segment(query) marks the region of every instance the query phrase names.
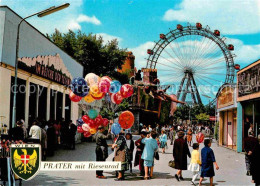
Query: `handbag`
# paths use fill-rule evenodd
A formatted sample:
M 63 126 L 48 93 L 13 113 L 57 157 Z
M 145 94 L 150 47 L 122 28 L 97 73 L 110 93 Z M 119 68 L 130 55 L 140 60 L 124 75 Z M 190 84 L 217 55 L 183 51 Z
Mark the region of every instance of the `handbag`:
M 169 167 L 174 168 L 175 168 L 175 161 L 174 160 L 170 160 L 168 164 Z
M 124 149 L 123 150 L 117 149 L 115 153 L 114 161 L 115 161 L 125 162 L 126 160 L 126 156 L 125 158 L 126 154 L 126 153 Z
M 157 150 L 155 153 L 154 151 L 154 158 L 157 160 L 159 160 L 159 154 Z

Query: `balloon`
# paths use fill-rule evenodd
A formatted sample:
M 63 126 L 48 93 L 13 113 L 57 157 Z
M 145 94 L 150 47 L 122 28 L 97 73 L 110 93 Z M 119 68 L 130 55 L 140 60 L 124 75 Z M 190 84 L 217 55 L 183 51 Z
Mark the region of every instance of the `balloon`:
M 86 124 L 91 128 L 97 128 L 96 124 L 95 124 L 94 120 L 91 119 L 90 118 Z
M 134 123 L 134 116 L 132 112 L 129 111 L 125 111 L 123 112 L 119 115 L 119 119 L 118 119 L 120 126 L 124 129 L 128 129 L 132 127 Z
M 81 119 L 83 118 L 79 118 L 76 122 L 78 126 L 82 126 L 84 123 L 85 122 Z
M 83 117 L 82 115 L 82 120 L 86 123 L 91 119 L 86 115 L 84 115 Z
M 70 100 L 73 102 L 79 102 L 82 98 L 82 97 L 75 95 L 70 89 L 69 96 Z
M 105 128 L 109 123 L 109 120 L 107 118 L 103 118 L 102 123 L 102 124 Z
M 84 100 L 88 103 L 90 103 L 96 100 L 89 94 L 88 95 L 84 97 Z
M 82 127 L 83 126 L 78 126 L 77 129 L 78 133 L 83 133 L 84 131 Z
M 101 115 L 98 115 L 95 119 L 94 121 L 96 126 L 98 127 L 98 126 L 102 125 L 103 121 L 103 119 Z
M 82 125 L 82 127 L 83 131 L 89 131 L 90 129 L 89 125 L 85 123 L 85 124 Z
M 86 81 L 82 78 L 74 78 L 71 84 L 71 89 L 73 92 L 73 93 L 77 95 L 77 96 L 84 97 L 89 93 L 89 87 L 87 85 Z
M 123 98 L 121 94 L 119 93 L 115 93 L 117 94 L 113 94 L 112 93 L 111 98 L 112 103 L 116 104 L 120 104 L 123 100 Z
M 97 131 L 97 129 L 95 128 L 91 128 L 89 132 L 92 134 L 95 134 Z
M 96 84 L 92 84 L 94 85 L 91 85 L 90 89 L 90 93 L 93 98 L 95 99 L 99 99 L 103 98 L 104 94 L 105 93 L 100 92 L 99 89 L 98 85 Z
M 111 84 L 112 80 L 109 76 L 104 76 L 99 80 L 101 81 L 106 80 L 110 82 Z
M 132 96 L 132 95 L 134 91 L 133 87 L 129 84 L 126 84 L 122 85 L 122 86 L 120 90 L 120 92 L 123 98 L 127 98 L 131 96 Z
M 119 134 L 121 130 L 121 125 L 120 127 L 119 123 L 113 123 L 111 127 L 111 131 L 114 135 L 118 135 Z
M 88 111 L 88 115 L 90 119 L 94 119 L 98 116 L 98 112 L 94 109 L 91 109 Z
M 88 73 L 85 77 L 85 81 L 86 81 L 89 86 L 90 84 L 90 86 L 94 84 L 98 84 L 99 80 L 100 82 L 100 77 L 97 75 L 93 73 Z
M 115 80 L 111 82 L 109 92 L 111 93 L 115 93 L 119 92 L 121 87 L 121 83 L 119 81 Z
M 199 132 L 196 136 L 196 140 L 198 143 L 202 143 L 204 140 L 204 134 L 200 132 L 200 134 Z
M 109 91 L 111 81 L 110 81 L 107 79 L 102 79 L 102 77 L 100 82 L 99 83 L 99 87 L 98 85 L 100 92 L 104 93 L 108 93 Z
M 89 137 L 92 135 L 89 131 L 87 131 L 83 133 L 84 137 L 88 138 Z

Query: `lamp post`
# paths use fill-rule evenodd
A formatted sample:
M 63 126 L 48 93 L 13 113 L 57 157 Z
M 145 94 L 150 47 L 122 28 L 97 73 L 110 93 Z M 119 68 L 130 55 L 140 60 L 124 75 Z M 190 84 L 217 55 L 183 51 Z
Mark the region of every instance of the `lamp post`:
M 39 12 L 35 13 L 24 18 L 19 22 L 17 31 L 16 48 L 15 65 L 15 76 L 14 85 L 13 102 L 12 123 L 12 127 L 15 127 L 16 119 L 16 105 L 17 87 L 17 80 L 18 66 L 19 48 L 19 36 L 21 23 L 27 19 L 36 15 L 39 17 L 43 17 L 48 15 L 66 8 L 69 7 L 70 4 L 69 3 L 65 3 L 65 4 L 58 6 L 53 6 L 49 8 Z

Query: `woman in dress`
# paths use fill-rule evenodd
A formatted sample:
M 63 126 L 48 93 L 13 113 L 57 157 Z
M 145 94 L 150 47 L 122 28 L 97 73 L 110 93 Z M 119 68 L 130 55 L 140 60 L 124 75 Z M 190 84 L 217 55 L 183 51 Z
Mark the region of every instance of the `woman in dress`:
M 164 130 L 162 130 L 161 133 L 160 137 L 159 135 L 160 148 L 162 148 L 162 153 L 165 153 L 165 148 L 167 144 L 167 135 L 166 135 Z
M 210 148 L 211 146 L 211 140 L 209 139 L 205 139 L 204 142 L 205 147 L 201 150 L 202 166 L 201 171 L 201 175 L 199 183 L 200 186 L 202 182 L 204 177 L 210 177 L 210 186 L 213 186 L 213 177 L 215 176 L 214 169 L 213 163 L 218 171 L 219 167 L 215 159 L 214 153 L 212 149 Z
M 132 165 L 133 157 L 134 145 L 134 141 L 132 139 L 132 135 L 129 133 L 127 133 L 126 136 L 126 142 L 128 149 L 128 162 L 130 169 L 130 173 L 132 173 Z
M 145 174 L 144 179 L 147 180 L 153 177 L 154 159 L 154 154 L 158 149 L 158 147 L 156 139 L 155 139 L 157 135 L 155 131 L 153 131 L 151 132 L 151 136 L 150 138 L 146 138 L 142 139 L 142 143 L 146 144 L 145 145 L 143 152 L 142 157 L 141 157 L 144 161 Z M 149 170 L 150 168 L 150 174 L 148 177 Z
M 121 163 L 121 169 L 122 170 L 118 171 L 118 176 L 115 180 L 117 181 L 122 180 L 124 180 L 124 172 L 128 170 L 128 148 L 126 142 L 126 140 L 124 136 L 124 133 L 120 133 L 117 139 L 113 145 L 112 146 L 113 149 L 115 149 L 115 154 L 114 161 L 120 161 Z
M 192 138 L 192 131 L 190 128 L 187 133 L 187 141 L 189 146 L 191 146 Z
M 178 181 L 183 180 L 184 180 L 182 176 L 182 170 L 187 170 L 187 156 L 191 157 L 191 156 L 187 143 L 183 138 L 184 138 L 184 133 L 183 131 L 179 131 L 178 134 L 178 139 L 177 139 L 174 141 L 173 154 L 174 159 L 175 163 L 175 169 L 178 169 L 177 174 L 175 174 L 175 177 Z

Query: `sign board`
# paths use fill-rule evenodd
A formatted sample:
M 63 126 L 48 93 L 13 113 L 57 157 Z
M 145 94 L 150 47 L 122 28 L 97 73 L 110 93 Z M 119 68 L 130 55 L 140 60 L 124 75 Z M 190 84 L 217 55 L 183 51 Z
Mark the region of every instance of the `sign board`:
M 217 107 L 218 109 L 229 106 L 234 104 L 234 92 L 235 92 L 233 87 L 229 86 L 227 86 L 223 88 L 220 93 L 217 99 Z
M 18 59 L 19 63 L 18 64 L 18 68 L 26 71 L 39 76 L 55 82 L 64 85 L 70 85 L 70 84 L 72 77 L 70 73 L 67 69 L 58 53 L 54 56 L 49 55 L 47 56 L 39 56 L 31 58 L 32 57 L 23 57 Z

